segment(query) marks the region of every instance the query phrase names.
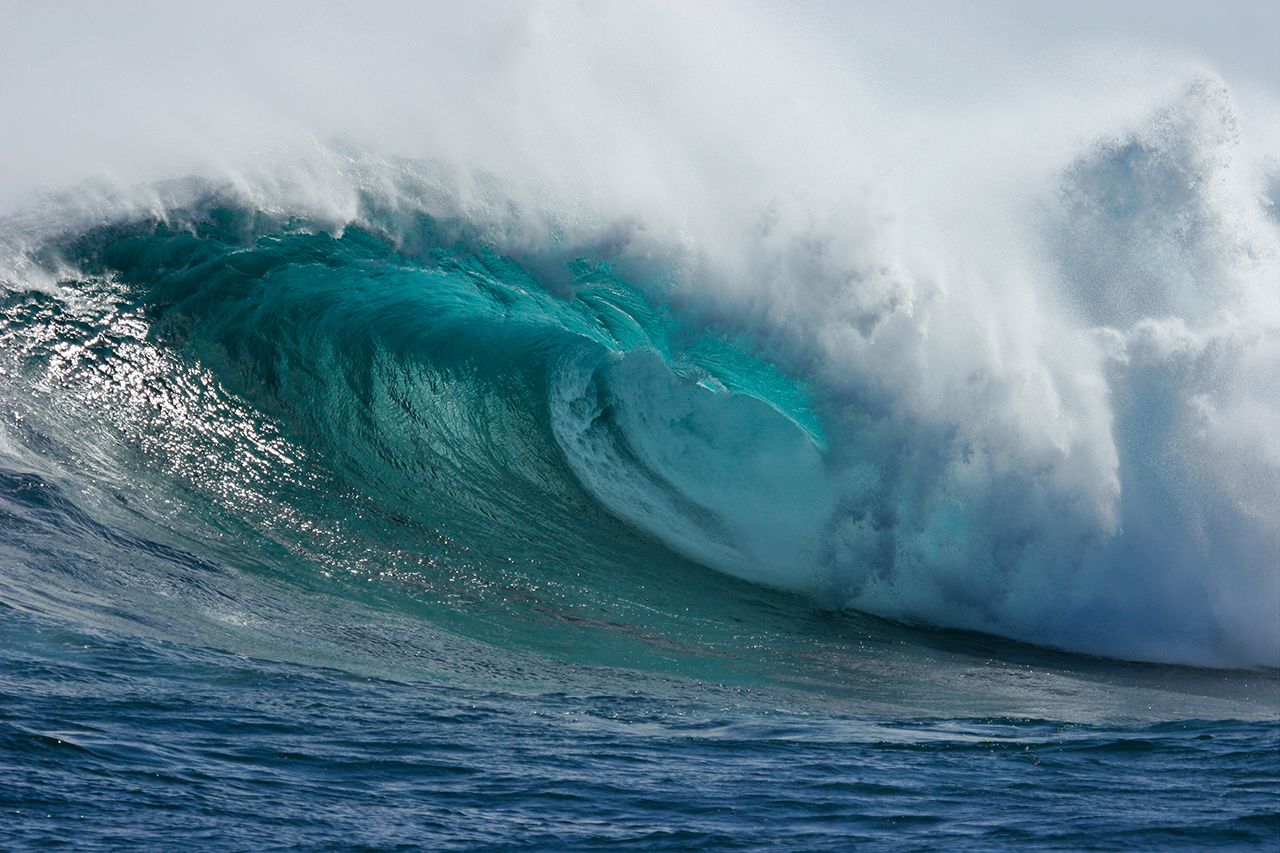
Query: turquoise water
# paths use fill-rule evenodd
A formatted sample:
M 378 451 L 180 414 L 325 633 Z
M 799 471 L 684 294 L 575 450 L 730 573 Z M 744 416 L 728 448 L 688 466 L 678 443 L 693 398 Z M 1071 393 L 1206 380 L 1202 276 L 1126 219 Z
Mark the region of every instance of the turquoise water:
M 823 385 L 711 314 L 663 295 L 663 270 L 625 269 L 602 257 L 505 250 L 460 222 L 375 209 L 341 230 L 215 197 L 158 218 L 132 216 L 57 234 L 31 256 L 46 285 L 7 287 L 0 302 L 0 741 L 0 845 L 6 848 L 395 849 L 1142 849 L 1275 849 L 1280 843 L 1280 674 L 1274 668 L 1205 669 L 1098 658 L 976 633 L 884 620 L 850 606 L 871 579 L 832 569 L 875 555 L 835 553 L 827 521 L 841 504 L 830 472 L 865 470 L 870 492 L 890 465 L 857 443 L 882 406 L 870 393 L 854 414 Z M 906 521 L 884 501 L 859 521 L 885 534 Z M 957 586 L 957 606 L 983 609 Z M 954 527 L 974 521 L 957 507 Z

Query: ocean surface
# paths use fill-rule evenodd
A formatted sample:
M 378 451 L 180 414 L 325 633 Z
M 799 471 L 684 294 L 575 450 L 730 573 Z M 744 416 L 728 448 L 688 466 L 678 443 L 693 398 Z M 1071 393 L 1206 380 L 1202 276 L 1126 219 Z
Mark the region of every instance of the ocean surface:
M 1182 5 L 1111 10 L 985 1 L 950 7 L 795 4 L 330 4 L 0 4 L 0 653 L 0 850 L 1280 851 L 1280 94 L 1265 76 L 1275 57 L 1234 11 L 1211 10 L 1179 37 Z M 1209 45 L 1208 59 L 1159 42 L 1160 33 Z

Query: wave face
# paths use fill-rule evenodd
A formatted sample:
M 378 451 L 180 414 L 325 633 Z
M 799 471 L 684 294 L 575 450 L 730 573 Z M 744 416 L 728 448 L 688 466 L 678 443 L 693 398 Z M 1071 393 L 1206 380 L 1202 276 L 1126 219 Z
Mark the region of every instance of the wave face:
M 579 229 L 550 207 L 522 208 L 491 181 L 485 204 L 468 206 L 455 176 L 438 165 L 346 155 L 324 178 L 350 200 L 337 220 L 288 184 L 232 188 L 190 179 L 127 195 L 65 201 L 8 223 L 5 398 L 66 443 L 65 458 L 101 460 L 111 443 L 141 453 L 165 489 L 192 488 L 262 533 L 289 540 L 331 571 L 385 560 L 429 585 L 491 585 L 514 560 L 589 574 L 594 596 L 636 571 L 633 560 L 692 561 L 753 583 L 803 593 L 822 606 L 1125 658 L 1217 665 L 1276 665 L 1280 660 L 1280 491 L 1280 329 L 1276 290 L 1280 237 L 1267 197 L 1235 180 L 1237 130 L 1227 93 L 1211 80 L 1200 80 L 1136 131 L 1100 142 L 1069 164 L 1038 224 L 1043 280 L 963 281 L 914 268 L 912 255 L 878 235 L 841 238 L 838 222 L 793 228 L 775 211 L 758 223 L 757 240 L 731 255 L 664 243 L 626 223 Z M 403 533 L 345 530 L 371 514 L 412 531 L 413 546 L 387 545 Z M 9 430 L 11 448 L 31 440 Z

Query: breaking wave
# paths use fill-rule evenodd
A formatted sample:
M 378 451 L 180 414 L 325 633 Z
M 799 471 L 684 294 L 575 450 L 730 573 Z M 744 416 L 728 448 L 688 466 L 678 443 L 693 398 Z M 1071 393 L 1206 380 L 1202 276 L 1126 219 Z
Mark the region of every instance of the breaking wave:
M 679 601 L 684 569 L 654 573 L 655 554 L 809 597 L 818 605 L 1116 657 L 1215 665 L 1280 665 L 1280 171 L 1248 143 L 1237 104 L 1217 76 L 1194 72 L 1154 101 L 1099 104 L 1091 135 L 1024 162 L 969 154 L 961 133 L 943 165 L 904 155 L 885 171 L 873 145 L 840 147 L 846 121 L 814 121 L 795 161 L 765 128 L 733 154 L 700 117 L 688 156 L 660 173 L 618 167 L 625 139 L 608 104 L 590 104 L 589 135 L 611 155 L 559 151 L 546 166 L 582 166 L 572 179 L 500 169 L 494 150 L 400 159 L 353 140 L 278 147 L 236 169 L 175 166 L 184 177 L 133 184 L 92 183 L 27 201 L 0 223 L 0 398 L 12 415 L 0 429 L 3 468 L 131 495 L 137 513 L 167 525 L 196 502 L 214 502 L 245 526 L 219 540 L 219 559 L 236 561 L 236 536 L 263 536 L 323 571 L 416 577 L 443 595 L 492 586 L 520 563 L 526 582 L 549 564 L 603 596 L 618 577 L 640 572 Z M 751 99 L 729 100 L 717 117 L 741 128 Z M 638 158 L 648 165 L 668 136 L 654 135 Z M 552 69 L 567 80 L 587 72 L 576 66 Z

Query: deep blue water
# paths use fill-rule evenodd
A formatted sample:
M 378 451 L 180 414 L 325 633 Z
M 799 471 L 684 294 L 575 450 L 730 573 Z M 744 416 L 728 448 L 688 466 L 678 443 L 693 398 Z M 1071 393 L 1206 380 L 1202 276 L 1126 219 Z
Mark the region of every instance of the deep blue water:
M 35 257 L 57 286 L 7 286 L 0 299 L 0 847 L 6 849 L 1071 850 L 1280 849 L 1280 672 L 1202 669 L 1092 658 L 977 634 L 900 625 L 840 607 L 847 591 L 837 577 L 783 583 L 765 559 L 807 511 L 803 490 L 836 447 L 819 395 L 714 323 L 659 304 L 608 264 L 587 258 L 531 259 L 503 253 L 456 226 L 419 217 L 388 237 L 380 220 L 339 232 L 214 201 L 168 221 L 137 217 L 58 236 Z M 760 508 L 760 494 L 794 496 Z
M 570 679 L 571 690 L 488 690 L 427 680 L 403 680 L 64 627 L 6 609 L 3 621 L 6 661 L 0 733 L 7 783 L 1 796 L 4 848 L 313 849 L 978 850 L 1275 849 L 1279 726 L 1273 721 L 1180 720 L 1160 723 L 1084 724 L 1034 718 L 851 714 L 758 690 L 664 680 L 610 670 Z

